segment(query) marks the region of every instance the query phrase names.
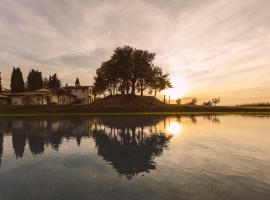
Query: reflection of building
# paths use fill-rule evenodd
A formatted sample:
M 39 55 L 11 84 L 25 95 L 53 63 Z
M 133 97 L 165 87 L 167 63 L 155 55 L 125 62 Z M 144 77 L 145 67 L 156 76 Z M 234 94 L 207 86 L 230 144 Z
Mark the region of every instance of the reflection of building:
M 76 85 L 74 86 L 70 86 L 66 85 L 63 89 L 69 94 L 74 95 L 76 97 L 74 103 L 81 104 L 89 104 L 93 102 L 94 100 L 93 91 L 93 87 L 91 86 L 81 86 L 79 82 L 78 82 L 74 84 Z

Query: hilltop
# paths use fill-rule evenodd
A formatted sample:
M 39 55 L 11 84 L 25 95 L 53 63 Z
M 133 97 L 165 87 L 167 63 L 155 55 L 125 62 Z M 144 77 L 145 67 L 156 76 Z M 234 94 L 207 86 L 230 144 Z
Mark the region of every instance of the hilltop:
M 92 104 L 96 105 L 100 105 L 119 106 L 154 106 L 163 105 L 164 103 L 152 96 L 143 96 L 129 95 L 125 95 L 120 94 L 116 95 L 108 96 L 107 97 L 100 99 L 97 100 Z

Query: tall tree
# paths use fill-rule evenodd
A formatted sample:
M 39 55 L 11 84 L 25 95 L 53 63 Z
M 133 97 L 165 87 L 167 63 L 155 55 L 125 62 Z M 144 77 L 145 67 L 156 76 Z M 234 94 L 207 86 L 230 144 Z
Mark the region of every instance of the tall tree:
M 49 87 L 49 81 L 47 77 L 46 76 L 43 80 L 43 86 L 45 87 Z
M 27 79 L 27 85 L 29 90 L 31 91 L 41 89 L 43 85 L 42 73 L 37 70 L 32 69 L 29 73 Z
M 57 91 L 61 88 L 61 82 L 56 73 L 54 74 L 53 75 L 49 77 L 48 86 L 48 87 Z
M 21 68 L 13 68 L 13 70 L 11 76 L 11 82 L 10 86 L 11 90 L 12 93 L 23 92 L 25 91 L 25 87 L 22 73 L 20 69 Z

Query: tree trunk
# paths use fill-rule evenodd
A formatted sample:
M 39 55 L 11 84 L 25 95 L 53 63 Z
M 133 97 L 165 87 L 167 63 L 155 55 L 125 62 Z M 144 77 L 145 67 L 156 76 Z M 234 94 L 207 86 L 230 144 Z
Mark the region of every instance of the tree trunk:
M 136 87 L 135 89 L 136 85 L 136 81 L 133 81 L 131 87 L 131 94 L 134 95 L 135 95 L 135 91 Z

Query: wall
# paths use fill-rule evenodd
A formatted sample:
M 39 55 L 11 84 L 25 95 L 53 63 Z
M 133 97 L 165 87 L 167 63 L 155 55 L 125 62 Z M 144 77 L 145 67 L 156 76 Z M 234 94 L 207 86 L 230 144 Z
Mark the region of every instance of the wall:
M 76 96 L 78 100 L 79 99 L 80 99 L 82 104 L 87 104 L 91 103 L 89 101 L 89 90 L 86 88 L 72 88 L 71 90 L 71 94 Z

